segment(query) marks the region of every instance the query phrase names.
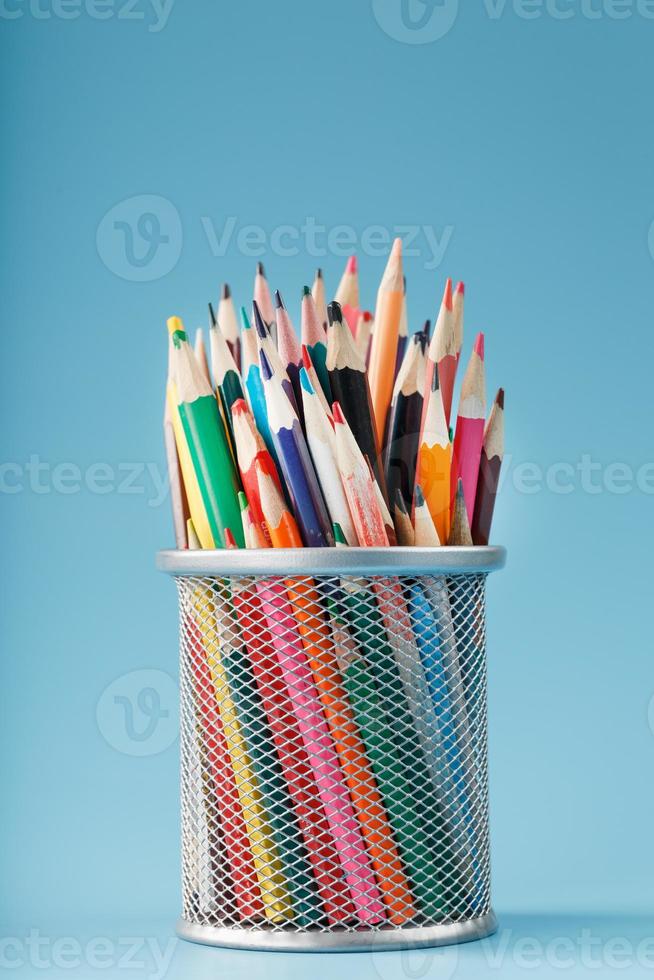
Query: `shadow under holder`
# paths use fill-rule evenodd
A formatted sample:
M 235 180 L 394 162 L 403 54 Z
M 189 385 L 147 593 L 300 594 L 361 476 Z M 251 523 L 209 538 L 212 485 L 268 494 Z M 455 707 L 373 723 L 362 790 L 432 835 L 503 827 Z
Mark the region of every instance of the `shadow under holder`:
M 485 579 L 506 562 L 503 547 L 378 548 L 163 551 L 157 555 L 157 568 L 175 577 L 180 601 L 180 657 L 183 910 L 177 932 L 184 939 L 215 946 L 290 951 L 355 951 L 443 945 L 485 937 L 497 929 L 490 901 L 486 712 Z

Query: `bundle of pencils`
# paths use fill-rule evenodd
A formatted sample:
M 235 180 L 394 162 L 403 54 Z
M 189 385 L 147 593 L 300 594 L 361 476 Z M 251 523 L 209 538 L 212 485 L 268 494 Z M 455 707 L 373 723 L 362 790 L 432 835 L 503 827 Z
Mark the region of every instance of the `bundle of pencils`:
M 472 806 L 474 758 L 446 586 L 436 598 L 425 579 L 403 586 L 399 579 L 342 579 L 329 588 L 307 577 L 295 578 L 291 559 L 287 579 L 220 579 L 214 587 L 197 587 L 187 612 L 186 635 L 193 652 L 199 739 L 210 734 L 216 747 L 209 759 L 225 861 L 234 916 L 249 921 L 344 924 L 408 923 L 420 915 L 435 920 L 451 911 L 452 849 L 462 833 L 461 859 L 469 909 L 479 908 L 481 889 Z M 379 287 L 374 316 L 362 308 L 356 258 L 350 257 L 332 302 L 328 302 L 322 271 L 299 292 L 299 335 L 279 290 L 271 295 L 263 265 L 257 264 L 251 318 L 242 307 L 239 326 L 229 285 L 223 285 L 217 310 L 211 302 L 208 346 L 200 329 L 193 347 L 179 316 L 168 319 L 169 361 L 164 428 L 176 542 L 179 549 L 417 546 L 482 546 L 489 542 L 503 454 L 504 391 L 500 389 L 486 422 L 484 334 L 478 334 L 461 380 L 457 415 L 453 414 L 454 392 L 463 344 L 464 286 L 447 281 L 432 335 L 429 322 L 410 332 L 401 240 L 395 240 Z M 454 703 L 464 715 L 452 721 Z

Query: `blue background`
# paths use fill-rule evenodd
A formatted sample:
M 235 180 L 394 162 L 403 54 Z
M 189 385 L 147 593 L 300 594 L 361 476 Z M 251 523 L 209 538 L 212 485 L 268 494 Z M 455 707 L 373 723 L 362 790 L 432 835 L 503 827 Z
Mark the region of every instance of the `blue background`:
M 3 935 L 21 938 L 33 927 L 57 936 L 167 936 L 179 910 L 177 748 L 165 734 L 175 709 L 161 674 L 151 675 L 167 718 L 142 757 L 125 752 L 125 714 L 102 715 L 101 695 L 117 677 L 134 704 L 136 728 L 147 727 L 126 674 L 142 669 L 176 675 L 176 614 L 173 584 L 154 571 L 154 552 L 172 541 L 171 515 L 143 464 L 164 472 L 161 420 L 166 359 L 165 317 L 178 312 L 195 329 L 226 278 L 238 302 L 250 303 L 255 258 L 236 246 L 237 229 L 256 223 L 268 237 L 279 225 L 351 225 L 358 237 L 369 226 L 427 225 L 452 232 L 441 265 L 431 269 L 423 235 L 406 263 L 411 329 L 436 312 L 446 274 L 466 281 L 466 355 L 477 329 L 486 330 L 489 393 L 506 386 L 508 463 L 494 535 L 509 548 L 509 564 L 489 585 L 490 754 L 495 906 L 511 936 L 578 935 L 586 922 L 607 936 L 650 936 L 651 922 L 610 918 L 651 914 L 653 786 L 651 593 L 652 493 L 652 461 L 651 396 L 653 260 L 647 240 L 654 215 L 651 68 L 654 23 L 631 5 L 631 17 L 618 20 L 611 4 L 593 0 L 597 18 L 562 0 L 570 20 L 545 11 L 529 20 L 508 1 L 501 16 L 489 16 L 494 4 L 461 4 L 452 30 L 432 43 L 403 43 L 381 27 L 369 2 L 175 2 L 161 31 L 147 0 L 138 0 L 131 17 L 96 19 L 83 9 L 74 20 L 6 0 L 0 20 L 5 141 L 1 167 L 4 226 L 0 272 L 3 319 L 3 550 L 2 767 Z M 412 972 L 400 956 L 311 960 L 207 951 L 178 944 L 168 976 L 213 975 L 352 971 L 388 978 Z M 345 261 L 341 254 L 311 255 L 301 241 L 295 257 L 262 251 L 272 286 L 280 286 L 296 319 L 300 289 L 319 263 L 333 289 Z M 477 946 L 431 959 L 421 974 L 473 976 L 494 968 Z M 171 202 L 155 213 L 167 238 L 150 262 L 138 229 L 142 194 Z M 592 474 L 596 493 L 575 469 L 568 493 L 553 492 L 544 479 L 554 463 L 577 467 L 585 455 L 600 467 Z M 364 305 L 371 306 L 385 259 L 359 251 Z M 633 479 L 620 494 L 603 483 L 613 463 L 629 464 Z M 237 227 L 223 257 L 213 253 L 206 227 L 219 234 L 231 216 Z M 84 477 L 94 463 L 108 464 L 104 493 L 84 488 Z M 377 0 L 382 22 L 397 21 L 400 0 Z M 112 228 L 113 217 L 131 224 L 136 265 L 128 260 L 126 233 Z M 78 466 L 82 484 L 61 482 L 59 464 Z M 27 469 L 31 456 L 48 465 L 37 484 Z M 525 463 L 539 466 L 543 478 L 524 487 Z M 551 963 L 527 971 L 511 956 L 507 962 L 517 972 L 548 974 Z M 61 975 L 96 976 L 82 966 Z

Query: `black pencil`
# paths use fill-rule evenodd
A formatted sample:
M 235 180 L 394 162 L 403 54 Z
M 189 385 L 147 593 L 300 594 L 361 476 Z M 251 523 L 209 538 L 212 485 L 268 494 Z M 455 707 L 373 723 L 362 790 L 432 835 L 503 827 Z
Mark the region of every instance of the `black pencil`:
M 327 369 L 334 401 L 338 401 L 362 454 L 370 460 L 377 480 L 386 501 L 388 500 L 382 462 L 379 450 L 365 364 L 357 350 L 349 327 L 344 323 L 340 304 L 334 302 L 329 304 L 328 311 L 330 325 L 327 338 Z
M 389 414 L 388 432 L 384 457 L 384 467 L 390 501 L 396 501 L 396 491 L 400 489 L 406 508 L 411 511 L 413 496 L 423 405 L 426 363 L 426 342 L 424 333 L 420 332 L 412 336 L 395 383 Z

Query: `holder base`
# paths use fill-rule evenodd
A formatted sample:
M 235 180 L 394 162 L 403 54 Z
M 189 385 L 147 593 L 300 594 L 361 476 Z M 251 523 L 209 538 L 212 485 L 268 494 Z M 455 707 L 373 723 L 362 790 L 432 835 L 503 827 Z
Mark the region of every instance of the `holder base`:
M 190 942 L 219 947 L 265 951 L 305 952 L 368 952 L 449 945 L 472 941 L 490 936 L 497 930 L 498 922 L 492 910 L 486 915 L 464 922 L 412 928 L 391 928 L 380 930 L 364 930 L 356 932 L 323 932 L 319 931 L 291 932 L 260 930 L 242 930 L 231 928 L 198 925 L 182 919 L 178 921 L 176 931 L 179 937 Z

